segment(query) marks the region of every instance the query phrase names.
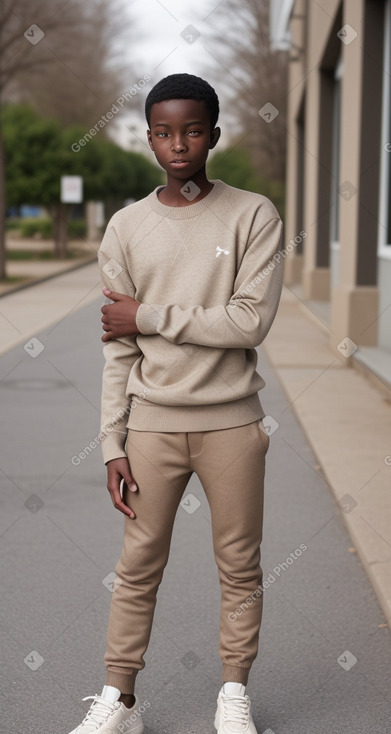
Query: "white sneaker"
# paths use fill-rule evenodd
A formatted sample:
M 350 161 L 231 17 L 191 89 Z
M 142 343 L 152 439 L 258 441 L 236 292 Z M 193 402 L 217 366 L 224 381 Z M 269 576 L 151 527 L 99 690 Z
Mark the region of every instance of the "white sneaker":
M 92 699 L 93 702 L 87 714 L 80 725 L 69 734 L 73 734 L 116 734 L 143 734 L 144 728 L 139 710 L 140 702 L 135 693 L 135 705 L 130 709 L 125 707 L 123 703 L 118 701 L 112 702 L 98 695 L 85 697 L 83 701 Z
M 224 685 L 219 693 L 217 701 L 217 708 L 214 725 L 217 730 L 217 734 L 257 734 L 250 710 L 250 699 L 248 695 L 242 695 L 224 693 Z M 242 685 L 242 690 L 243 694 L 246 688 Z

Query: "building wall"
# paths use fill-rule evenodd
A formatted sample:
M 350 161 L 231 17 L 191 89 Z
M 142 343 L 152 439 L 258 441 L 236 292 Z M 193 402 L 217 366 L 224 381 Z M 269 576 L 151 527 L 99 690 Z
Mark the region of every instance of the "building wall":
M 379 144 L 381 127 L 383 31 L 385 2 L 377 0 L 295 0 L 290 24 L 292 43 L 289 67 L 286 230 L 287 241 L 303 228 L 307 233 L 303 253 L 296 249 L 286 262 L 286 284 L 302 282 L 305 299 L 331 300 L 331 342 L 334 347 L 348 335 L 356 344 L 376 345 L 378 337 L 379 290 L 377 280 L 377 212 L 379 197 Z M 334 78 L 337 68 L 341 71 L 340 94 L 340 117 L 335 115 L 338 84 Z M 383 296 L 385 280 L 391 293 L 390 267 L 385 267 L 381 272 Z M 335 235 L 333 223 L 338 209 L 339 222 L 336 241 L 331 255 L 331 243 Z M 335 166 L 339 138 L 339 166 Z M 381 323 L 382 334 L 387 326 Z

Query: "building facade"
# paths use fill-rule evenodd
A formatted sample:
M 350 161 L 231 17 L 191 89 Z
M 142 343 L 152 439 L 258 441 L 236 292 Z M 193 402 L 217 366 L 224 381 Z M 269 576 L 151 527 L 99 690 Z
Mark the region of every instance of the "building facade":
M 300 286 L 305 301 L 328 303 L 327 316 L 331 345 L 335 347 L 348 336 L 352 344 L 352 358 L 378 364 L 380 377 L 389 369 L 388 382 L 391 376 L 391 0 L 271 0 L 271 47 L 289 50 L 287 185 L 285 228 L 287 242 L 303 230 L 308 234 L 286 260 L 285 281 L 288 286 Z

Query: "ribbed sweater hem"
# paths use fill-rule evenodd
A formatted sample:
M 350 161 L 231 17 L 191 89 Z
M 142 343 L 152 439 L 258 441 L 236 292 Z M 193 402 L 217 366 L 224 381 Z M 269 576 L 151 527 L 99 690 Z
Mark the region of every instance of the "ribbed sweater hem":
M 129 416 L 127 427 L 134 430 L 143 431 L 168 432 L 184 432 L 218 430 L 247 424 L 262 419 L 265 415 L 257 393 L 250 396 L 227 403 L 193 406 L 167 406 L 147 404 L 143 400 L 137 401 L 134 408 Z

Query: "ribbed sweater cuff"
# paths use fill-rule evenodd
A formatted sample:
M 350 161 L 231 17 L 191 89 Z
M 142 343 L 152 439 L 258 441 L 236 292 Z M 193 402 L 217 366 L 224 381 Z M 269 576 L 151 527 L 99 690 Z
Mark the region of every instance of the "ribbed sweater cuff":
M 145 304 L 141 303 L 136 314 L 136 324 L 140 332 L 145 335 L 150 335 L 157 334 L 160 320 L 161 322 L 163 306 Z
M 101 447 L 103 456 L 103 460 L 105 464 L 109 461 L 119 458 L 126 457 L 127 455 L 124 447 L 127 436 L 127 434 L 117 431 L 113 431 L 106 436 L 101 443 Z

